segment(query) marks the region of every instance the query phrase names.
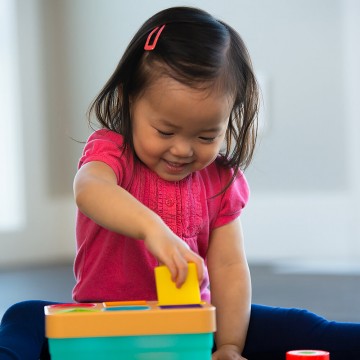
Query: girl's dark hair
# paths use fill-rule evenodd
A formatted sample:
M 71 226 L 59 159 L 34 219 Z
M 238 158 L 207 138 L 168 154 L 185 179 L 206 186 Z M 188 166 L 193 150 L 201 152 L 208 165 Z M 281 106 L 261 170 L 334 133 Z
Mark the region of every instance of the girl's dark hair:
M 238 33 L 231 27 L 202 10 L 189 7 L 174 7 L 159 12 L 146 21 L 140 28 L 130 42 L 113 74 L 89 108 L 89 116 L 94 113 L 102 127 L 122 134 L 124 139 L 124 149 L 130 149 L 134 153 L 130 107 L 130 100 L 140 96 L 153 80 L 162 76 L 168 76 L 185 85 L 198 89 L 207 88 L 212 90 L 215 86 L 220 90 L 230 94 L 234 100 L 226 136 L 226 146 L 221 163 L 234 169 L 234 178 L 239 169 L 245 169 L 249 164 L 253 155 L 256 140 L 259 91 L 249 55 L 245 45 Z M 154 50 L 149 51 L 143 49 L 150 32 L 166 23 Z

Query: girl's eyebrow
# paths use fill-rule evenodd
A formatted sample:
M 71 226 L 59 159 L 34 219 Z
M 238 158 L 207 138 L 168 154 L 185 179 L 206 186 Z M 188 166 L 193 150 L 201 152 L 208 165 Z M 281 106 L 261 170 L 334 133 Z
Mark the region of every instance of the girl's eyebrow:
M 169 121 L 165 119 L 161 119 L 162 125 L 170 127 L 174 129 L 180 129 L 181 127 L 172 123 Z M 219 126 L 218 126 L 211 128 L 202 130 L 202 132 L 219 132 L 222 128 Z
M 219 127 L 213 127 L 215 128 L 204 129 L 203 132 L 218 132 L 223 128 Z
M 178 126 L 165 119 L 161 119 L 161 121 L 162 125 L 163 125 L 174 128 L 174 129 L 178 129 L 181 127 L 179 126 Z

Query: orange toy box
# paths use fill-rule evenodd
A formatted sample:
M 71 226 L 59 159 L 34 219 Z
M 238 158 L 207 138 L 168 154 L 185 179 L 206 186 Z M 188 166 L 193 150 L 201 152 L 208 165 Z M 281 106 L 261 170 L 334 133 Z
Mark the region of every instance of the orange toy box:
M 191 280 L 195 272 L 190 263 L 188 278 L 183 289 L 178 289 L 167 281 L 167 270 L 162 267 L 155 271 L 159 301 L 139 301 L 119 302 L 59 304 L 45 307 L 46 331 L 52 360 L 97 360 L 101 359 L 112 360 L 118 359 L 129 360 L 187 360 L 191 359 L 204 360 L 210 360 L 213 343 L 213 333 L 216 329 L 215 320 L 215 308 L 210 304 L 200 301 L 196 280 Z M 165 291 L 170 284 L 171 290 Z M 180 303 L 176 304 L 178 297 Z M 188 295 L 183 294 L 188 291 Z

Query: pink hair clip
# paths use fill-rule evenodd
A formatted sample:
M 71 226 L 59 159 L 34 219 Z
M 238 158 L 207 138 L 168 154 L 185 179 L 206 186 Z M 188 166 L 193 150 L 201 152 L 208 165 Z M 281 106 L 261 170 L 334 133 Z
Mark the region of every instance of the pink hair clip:
M 150 33 L 148 36 L 148 37 L 144 46 L 144 50 L 150 50 L 150 51 L 155 49 L 156 45 L 160 35 L 163 30 L 165 26 L 165 24 L 160 27 L 160 28 L 158 27 L 154 28 Z M 157 33 L 152 43 L 150 45 L 150 41 L 152 36 L 157 30 Z

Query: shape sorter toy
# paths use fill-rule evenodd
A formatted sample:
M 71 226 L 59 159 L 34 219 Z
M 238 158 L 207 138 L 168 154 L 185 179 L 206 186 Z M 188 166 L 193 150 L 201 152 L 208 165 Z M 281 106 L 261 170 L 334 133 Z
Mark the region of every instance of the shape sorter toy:
M 216 329 L 215 320 L 215 308 L 210 304 L 201 301 L 197 294 L 198 284 L 194 295 L 191 290 L 197 282 L 196 273 L 193 264 L 189 264 L 189 274 L 184 286 L 183 293 L 177 293 L 182 289 L 173 288 L 171 282 L 169 294 L 164 297 L 164 292 L 169 284 L 167 271 L 162 267 L 156 270 L 156 279 L 158 292 L 164 301 L 129 301 L 90 303 L 58 304 L 45 307 L 46 331 L 52 360 L 116 360 L 187 360 L 191 359 L 202 360 L 210 360 L 213 343 L 213 333 Z M 178 295 L 180 303 L 176 304 Z

